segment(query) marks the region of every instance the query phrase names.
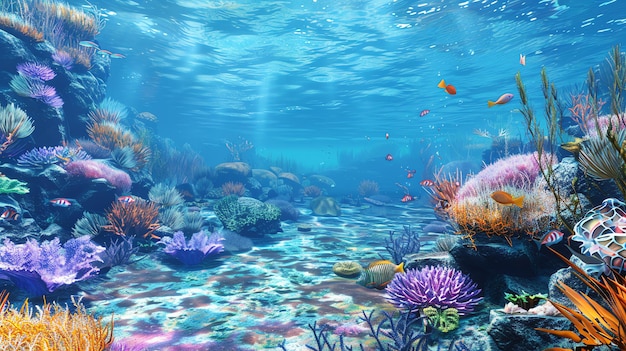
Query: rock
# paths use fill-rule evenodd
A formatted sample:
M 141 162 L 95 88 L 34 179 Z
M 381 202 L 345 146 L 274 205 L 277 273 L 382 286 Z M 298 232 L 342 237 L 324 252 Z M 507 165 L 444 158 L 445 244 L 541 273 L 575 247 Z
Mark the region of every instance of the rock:
M 289 186 L 293 189 L 298 189 L 302 187 L 299 179 L 295 174 L 287 172 L 283 172 L 279 174 L 278 175 L 278 179 L 282 180 L 284 184 Z
M 309 224 L 299 224 L 297 227 L 297 231 L 302 232 L 311 232 L 312 228 L 313 227 Z
M 262 186 L 271 188 L 276 187 L 278 179 L 276 175 L 272 172 L 268 170 L 262 169 L 253 169 L 251 170 L 252 174 L 252 178 L 253 177 L 262 184 Z
M 314 199 L 310 201 L 310 207 L 314 215 L 336 217 L 341 215 L 341 209 L 339 205 L 335 199 L 331 197 L 321 196 Z
M 295 221 L 298 220 L 300 213 L 298 209 L 291 203 L 287 201 L 279 199 L 272 199 L 265 201 L 265 203 L 274 205 L 280 209 L 281 213 L 280 220 L 284 221 L 289 220 Z
M 524 314 L 509 314 L 496 310 L 491 310 L 490 315 L 490 321 L 488 333 L 500 350 L 515 351 L 542 350 L 549 347 L 571 347 L 571 341 L 543 332 L 538 331 L 534 328 L 542 328 L 560 330 L 573 330 L 572 324 L 565 317 L 559 317 Z
M 459 268 L 454 259 L 448 252 L 428 252 L 424 253 L 409 254 L 404 257 L 405 265 L 405 270 L 412 269 L 420 269 L 426 266 L 448 266 L 456 269 L 460 269 Z
M 356 278 L 360 275 L 363 270 L 362 266 L 358 262 L 352 261 L 341 261 L 334 264 L 332 268 L 333 272 L 337 275 L 341 277 L 348 278 Z
M 216 178 L 215 186 L 219 186 L 227 182 L 239 182 L 246 185 L 247 179 L 251 174 L 251 167 L 247 163 L 241 162 L 225 162 L 217 165 L 214 170 Z
M 334 188 L 336 185 L 335 181 L 329 177 L 323 175 L 315 174 L 307 177 L 308 180 L 310 184 L 327 190 L 331 188 Z

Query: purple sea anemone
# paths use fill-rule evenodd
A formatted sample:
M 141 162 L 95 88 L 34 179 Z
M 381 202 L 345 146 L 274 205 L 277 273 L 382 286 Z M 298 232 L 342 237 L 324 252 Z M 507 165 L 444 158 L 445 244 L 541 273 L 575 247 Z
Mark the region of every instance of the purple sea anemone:
M 165 245 L 164 252 L 165 252 L 173 256 L 186 265 L 196 265 L 203 261 L 207 257 L 222 252 L 224 247 L 221 242 L 223 239 L 219 234 L 214 233 L 209 236 L 203 231 L 193 234 L 191 239 L 187 242 L 182 231 L 179 231 L 174 233 L 173 237 L 164 237 L 158 242 Z
M 58 96 L 55 88 L 44 84 L 40 84 L 34 83 L 30 93 L 30 97 L 37 99 L 41 101 L 54 108 L 58 108 L 62 107 L 64 103 L 62 99 Z
M 436 266 L 428 266 L 418 270 L 408 270 L 404 273 L 396 274 L 386 289 L 388 301 L 399 309 L 410 310 L 422 309 L 426 307 L 434 307 L 441 310 L 449 308 L 455 308 L 461 316 L 473 311 L 476 306 L 483 299 L 478 295 L 482 292 L 473 281 L 466 275 L 450 267 Z
M 84 151 L 73 147 L 56 146 L 54 147 L 43 147 L 35 148 L 19 156 L 17 160 L 18 165 L 26 167 L 37 168 L 42 168 L 54 164 L 65 163 L 77 160 L 82 160 L 91 159 L 91 156 Z
M 26 62 L 17 65 L 17 71 L 21 74 L 31 79 L 35 79 L 43 81 L 48 81 L 53 79 L 57 74 L 49 67 L 45 65 L 37 63 L 30 62 Z
M 74 60 L 72 56 L 68 53 L 67 52 L 58 50 L 52 56 L 53 61 L 67 70 L 71 70 L 72 69 L 74 64 Z

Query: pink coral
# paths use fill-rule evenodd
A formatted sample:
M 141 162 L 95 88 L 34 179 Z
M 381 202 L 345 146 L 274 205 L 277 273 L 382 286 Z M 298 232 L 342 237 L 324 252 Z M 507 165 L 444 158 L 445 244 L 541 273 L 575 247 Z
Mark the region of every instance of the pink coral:
M 123 171 L 112 167 L 103 162 L 95 160 L 76 160 L 66 165 L 65 168 L 68 173 L 74 176 L 80 176 L 91 179 L 105 178 L 110 184 L 122 192 L 126 192 L 130 191 L 132 185 L 132 181 L 129 175 Z
M 540 170 L 536 152 L 534 153 L 513 155 L 499 160 L 492 164 L 487 166 L 481 171 L 469 179 L 459 190 L 456 200 L 461 200 L 468 197 L 478 196 L 482 189 L 500 190 L 504 186 L 512 186 L 518 188 L 524 188 L 532 185 L 539 174 Z M 557 161 L 549 154 L 542 155 L 542 162 L 546 165 L 550 162 Z

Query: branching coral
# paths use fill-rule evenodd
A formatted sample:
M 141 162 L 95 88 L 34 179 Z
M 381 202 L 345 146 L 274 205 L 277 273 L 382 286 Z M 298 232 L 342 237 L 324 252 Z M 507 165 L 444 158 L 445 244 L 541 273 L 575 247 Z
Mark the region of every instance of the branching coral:
M 157 204 L 139 199 L 133 202 L 124 202 L 118 201 L 113 203 L 111 208 L 107 211 L 106 216 L 109 224 L 102 227 L 104 230 L 112 232 L 117 235 L 126 236 L 134 235 L 144 238 L 161 239 L 152 233 L 161 226 L 158 221 L 158 209 Z
M 68 240 L 62 247 L 58 238 L 40 244 L 33 239 L 29 239 L 25 244 L 15 244 L 7 238 L 0 248 L 0 276 L 7 278 L 20 288 L 25 290 L 34 296 L 39 296 L 51 292 L 64 285 L 68 285 L 78 281 L 86 279 L 98 273 L 98 269 L 91 264 L 96 261 L 100 261 L 98 254 L 104 251 L 103 247 L 98 246 L 91 242 L 88 236 Z
M 51 304 L 45 303 L 35 314 L 27 299 L 19 310 L 8 303 L 8 294 L 2 292 L 0 296 L 0 344 L 3 350 L 80 350 L 103 351 L 113 343 L 113 319 L 108 323 L 104 323 L 101 318 L 96 318 L 87 312 L 84 306 L 78 300 L 73 300 L 75 311 L 71 312 L 67 306 L 63 307 L 56 303 Z

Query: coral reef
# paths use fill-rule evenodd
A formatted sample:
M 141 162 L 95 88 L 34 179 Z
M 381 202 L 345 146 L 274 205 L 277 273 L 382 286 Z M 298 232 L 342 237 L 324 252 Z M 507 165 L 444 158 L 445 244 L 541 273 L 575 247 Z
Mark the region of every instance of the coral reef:
M 163 251 L 174 257 L 184 264 L 189 266 L 198 264 L 208 257 L 218 254 L 224 250 L 224 245 L 220 242 L 225 239 L 217 233 L 213 233 L 209 235 L 202 231 L 193 234 L 190 240 L 186 241 L 183 231 L 173 233 L 173 237 L 165 236 L 157 243 L 165 245 Z
M 105 230 L 121 236 L 137 236 L 146 239 L 161 239 L 153 233 L 161 226 L 157 220 L 158 214 L 158 208 L 156 204 L 141 199 L 131 202 L 127 202 L 117 201 L 112 204 L 111 208 L 107 211 L 106 216 L 109 224 L 102 227 Z
M 85 307 L 78 300 L 74 300 L 74 313 L 67 306 L 63 307 L 56 303 L 46 303 L 37 309 L 36 314 L 27 299 L 19 309 L 11 306 L 8 301 L 8 294 L 2 293 L 0 297 L 0 344 L 4 350 L 83 350 L 104 351 L 113 343 L 113 319 L 108 323 L 104 323 L 101 318 L 96 318 L 87 312 Z
M 273 233 L 280 231 L 280 217 L 281 213 L 279 208 L 273 205 L 264 203 L 256 199 L 244 197 L 239 198 L 235 195 L 231 195 L 223 198 L 216 202 L 214 206 L 215 213 L 226 229 L 236 232 L 243 235 L 256 236 Z
M 53 291 L 62 286 L 86 279 L 98 273 L 98 269 L 91 264 L 100 260 L 98 255 L 105 249 L 91 242 L 89 236 L 84 236 L 79 238 L 71 239 L 61 246 L 59 238 L 39 244 L 35 239 L 29 239 L 25 244 L 16 244 L 6 238 L 0 248 L 0 277 L 11 280 L 18 288 L 25 290 L 33 296 L 41 296 Z

